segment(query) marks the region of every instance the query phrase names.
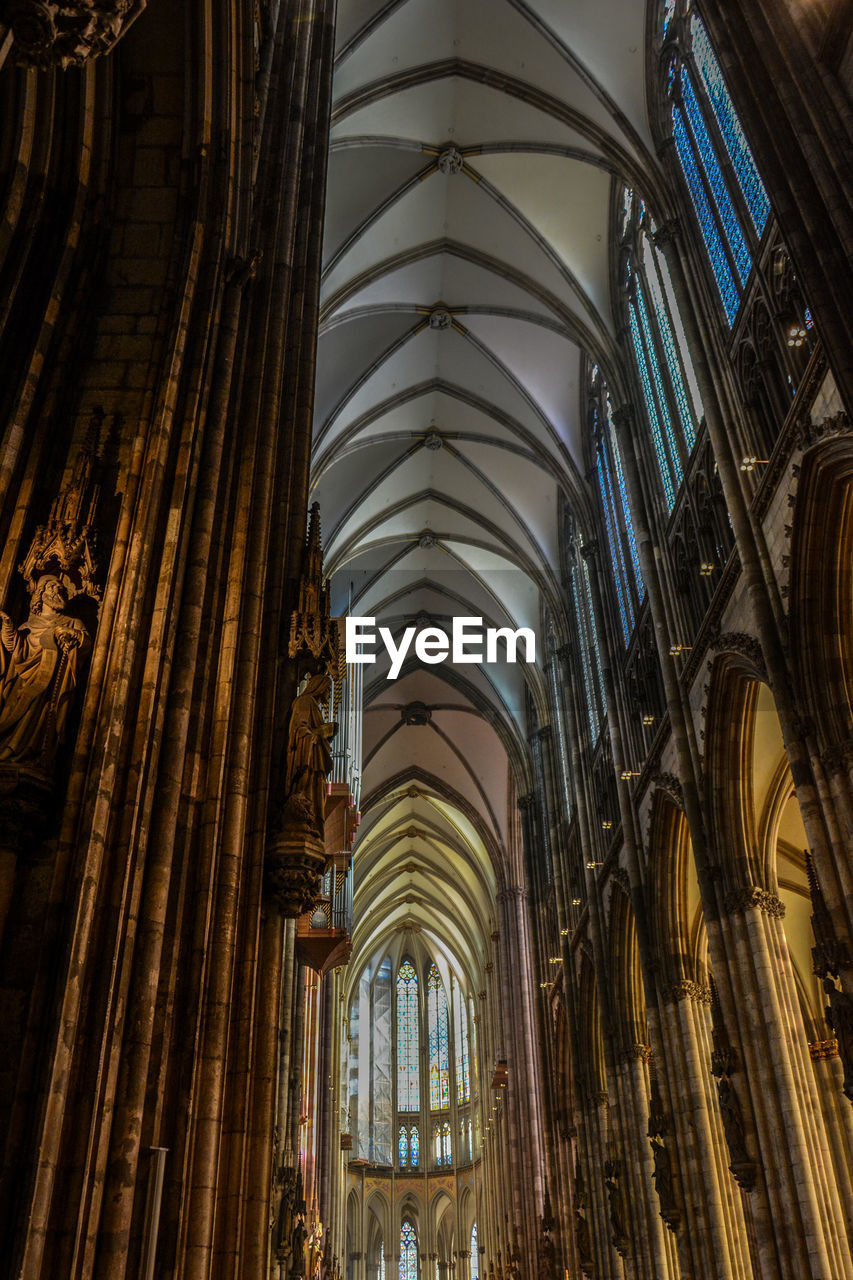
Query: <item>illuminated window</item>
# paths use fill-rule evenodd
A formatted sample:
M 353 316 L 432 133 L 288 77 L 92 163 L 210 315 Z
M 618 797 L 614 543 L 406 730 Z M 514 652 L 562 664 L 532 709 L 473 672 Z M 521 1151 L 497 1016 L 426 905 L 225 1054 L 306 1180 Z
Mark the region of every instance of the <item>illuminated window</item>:
M 386 1280 L 385 1258 L 384 1251 L 384 1240 L 380 1241 L 378 1269 L 377 1276 L 377 1280 Z
M 603 705 L 601 701 L 602 676 L 597 634 L 595 625 L 588 566 L 582 554 L 582 539 L 578 536 L 576 540 L 577 555 L 571 570 L 571 583 L 586 696 L 588 717 L 592 742 L 597 742 L 603 716 Z
M 433 1129 L 433 1142 L 435 1162 L 439 1166 L 451 1164 L 452 1160 L 451 1132 L 449 1121 L 436 1124 Z
M 410 1220 L 404 1220 L 401 1226 L 399 1272 L 399 1280 L 418 1280 L 418 1269 L 417 1265 L 418 1257 L 416 1232 Z
M 469 1245 L 470 1251 L 470 1276 L 471 1280 L 479 1280 L 480 1275 L 479 1262 L 479 1251 L 477 1225 L 475 1221 L 472 1227 Z
M 735 320 L 754 261 L 756 248 L 769 220 L 770 203 L 702 20 L 694 10 L 691 16 L 679 63 L 671 65 L 669 81 L 673 135 L 676 150 L 729 326 Z M 663 21 L 667 30 L 672 15 L 668 2 Z
M 410 1166 L 414 1168 L 419 1167 L 419 1130 L 417 1125 L 412 1125 L 410 1133 L 409 1160 Z
M 452 983 L 452 992 L 454 1019 L 454 1035 L 455 1041 L 457 1101 L 464 1104 L 470 1100 L 470 1076 L 469 1053 L 468 1024 L 467 1011 L 464 1004 L 464 999 L 454 979 Z
M 447 1000 L 437 968 L 433 962 L 429 970 L 427 980 L 427 1003 L 429 1050 L 429 1074 L 430 1108 L 434 1110 L 443 1110 L 450 1106 L 449 1036 Z
M 408 1165 L 409 1159 L 409 1141 L 408 1130 L 406 1126 L 402 1126 L 400 1129 L 398 1147 L 399 1161 L 400 1167 L 404 1167 Z
M 418 983 L 417 975 L 411 961 L 407 960 L 400 967 L 397 978 L 397 1105 L 399 1111 L 416 1111 L 420 1110 L 419 1085 Z
M 671 511 L 683 480 L 685 466 L 696 441 L 703 408 L 665 258 L 654 242 L 652 222 L 640 206 L 624 232 L 631 267 L 626 281 L 629 329 L 641 385 L 648 424 L 660 475 L 667 511 Z M 642 594 L 643 587 L 629 510 L 626 521 L 626 536 L 638 594 Z M 613 491 L 625 502 L 626 495 L 623 483 L 612 485 Z M 615 433 L 610 421 L 611 451 L 616 466 Z

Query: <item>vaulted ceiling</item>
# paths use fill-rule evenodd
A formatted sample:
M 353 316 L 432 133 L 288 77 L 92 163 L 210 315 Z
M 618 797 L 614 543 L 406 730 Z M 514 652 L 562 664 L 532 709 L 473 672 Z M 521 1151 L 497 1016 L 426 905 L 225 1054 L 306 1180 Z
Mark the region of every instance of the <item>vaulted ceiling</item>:
M 647 18 L 645 0 L 339 0 L 311 494 L 323 510 L 326 562 L 337 610 L 372 616 L 396 630 L 428 619 L 446 629 L 453 615 L 481 616 L 492 626 L 532 626 L 540 637 L 543 606 L 565 631 L 559 572 L 558 495 L 586 510 L 580 384 L 585 353 L 608 368 L 617 367 L 609 242 L 622 181 L 648 183 L 655 170 L 646 111 Z M 495 888 L 518 879 L 515 797 L 529 786 L 524 688 L 543 707 L 542 668 L 408 665 L 395 683 L 382 662 L 366 668 L 364 826 L 356 856 L 356 914 L 374 944 L 383 927 L 461 918 L 464 903 L 443 901 L 449 883 L 481 904 L 478 938 L 454 937 L 472 966 L 489 935 Z

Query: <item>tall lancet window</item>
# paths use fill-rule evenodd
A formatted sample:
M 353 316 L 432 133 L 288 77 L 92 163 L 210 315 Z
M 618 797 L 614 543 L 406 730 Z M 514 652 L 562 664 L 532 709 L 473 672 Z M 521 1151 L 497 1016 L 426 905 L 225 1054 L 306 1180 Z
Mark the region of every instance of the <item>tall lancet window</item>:
M 480 1275 L 479 1262 L 479 1251 L 477 1225 L 475 1221 L 472 1227 L 469 1245 L 470 1249 L 470 1274 L 471 1280 L 479 1280 Z
M 406 959 L 401 965 L 397 977 L 397 1111 L 411 1111 L 416 1112 L 420 1110 L 419 1068 L 418 993 L 418 978 L 412 962 Z
M 591 428 L 594 448 L 595 464 L 616 598 L 624 643 L 628 644 L 645 590 L 619 446 L 613 422 L 610 398 L 602 382 L 597 366 L 593 366 L 590 377 Z
M 403 1221 L 401 1229 L 400 1241 L 399 1280 L 418 1280 L 418 1261 L 417 1236 L 413 1225 L 408 1219 Z
M 430 966 L 427 979 L 427 1003 L 429 1046 L 429 1086 L 430 1106 L 431 1110 L 442 1110 L 450 1107 L 449 1033 L 447 1000 L 437 967 L 434 963 Z
M 470 1063 L 467 1013 L 464 997 L 456 982 L 452 979 L 452 995 L 454 1019 L 454 1033 L 456 1060 L 457 1100 L 461 1105 L 470 1101 Z
M 622 253 L 629 326 L 649 428 L 660 475 L 667 511 L 671 511 L 698 433 L 704 411 L 664 255 L 654 242 L 655 229 L 644 202 L 627 188 L 624 197 Z
M 572 549 L 569 572 L 580 660 L 582 669 L 591 742 L 595 745 L 599 736 L 604 715 L 602 695 L 603 683 L 601 662 L 593 607 L 589 569 L 583 554 L 583 539 L 577 531 L 570 539 Z
M 664 53 L 668 60 L 667 80 L 674 144 L 728 323 L 732 325 L 738 312 L 758 244 L 767 224 L 770 211 L 769 199 L 731 99 L 724 78 L 700 15 L 683 0 L 665 0 L 664 23 Z

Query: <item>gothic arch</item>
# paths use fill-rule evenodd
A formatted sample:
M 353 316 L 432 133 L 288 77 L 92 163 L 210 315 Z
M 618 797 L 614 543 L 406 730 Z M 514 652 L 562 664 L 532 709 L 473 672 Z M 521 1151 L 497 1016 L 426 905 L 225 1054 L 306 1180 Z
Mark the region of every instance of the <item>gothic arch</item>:
M 612 1010 L 619 1050 L 625 1051 L 634 1044 L 649 1042 L 640 958 L 637 945 L 635 920 L 629 896 L 620 884 L 614 882 L 611 893 L 608 924 L 609 970 L 611 986 Z
M 657 787 L 653 799 L 648 841 L 649 909 L 651 941 L 667 985 L 690 981 L 704 985 L 707 981 L 707 947 L 688 825 L 682 810 L 662 787 Z
M 846 742 L 853 734 L 853 442 L 848 434 L 826 440 L 804 454 L 794 515 L 794 539 L 791 550 L 790 613 L 791 640 L 795 677 L 805 710 L 820 746 L 825 749 Z

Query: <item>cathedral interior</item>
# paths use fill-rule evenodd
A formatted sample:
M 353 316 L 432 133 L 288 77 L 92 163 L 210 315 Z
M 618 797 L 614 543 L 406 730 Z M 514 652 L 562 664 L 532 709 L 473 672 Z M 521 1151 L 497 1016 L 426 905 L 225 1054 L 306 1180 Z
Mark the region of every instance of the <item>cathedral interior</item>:
M 853 1280 L 853 0 L 0 0 L 0 1276 L 29 1280 Z

